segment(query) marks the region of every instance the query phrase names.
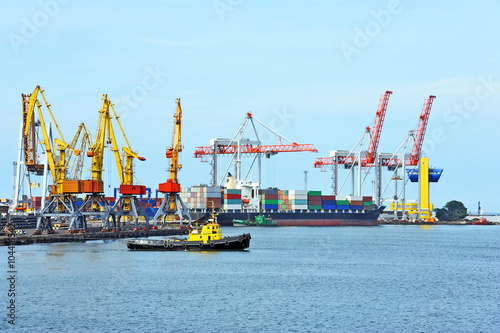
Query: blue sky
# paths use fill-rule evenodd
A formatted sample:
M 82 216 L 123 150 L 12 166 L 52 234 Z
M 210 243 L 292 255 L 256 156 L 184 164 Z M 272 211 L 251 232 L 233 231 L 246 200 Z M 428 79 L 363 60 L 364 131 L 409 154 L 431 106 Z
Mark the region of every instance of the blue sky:
M 500 212 L 498 190 L 500 183 L 496 165 L 500 162 L 495 150 L 499 137 L 500 71 L 498 65 L 500 24 L 498 20 L 500 4 L 494 1 L 356 1 L 257 1 L 237 0 L 114 2 L 55 0 L 5 2 L 0 13 L 1 49 L 0 86 L 2 94 L 0 131 L 2 146 L 0 197 L 12 197 L 12 161 L 16 160 L 21 110 L 21 93 L 31 93 L 38 84 L 44 89 L 66 141 L 72 138 L 80 122 L 84 122 L 94 133 L 96 129 L 102 94 L 106 93 L 115 104 L 132 147 L 148 160 L 136 163 L 136 175 L 141 182 L 153 188 L 167 179 L 165 149 L 170 144 L 176 98 L 180 98 L 183 110 L 183 168 L 179 176 L 182 186 L 210 182 L 210 166 L 192 157 L 195 147 L 208 145 L 210 138 L 232 136 L 244 120 L 246 112 L 252 111 L 256 118 L 275 127 L 280 133 L 296 142 L 314 144 L 320 153 L 291 153 L 275 156 L 263 164 L 263 187 L 274 186 L 284 189 L 303 189 L 304 170 L 308 170 L 308 188 L 330 193 L 331 175 L 312 168 L 315 157 L 328 156 L 331 149 L 351 149 L 367 126 L 372 125 L 380 95 L 386 90 L 392 90 L 379 148 L 379 152 L 393 152 L 417 124 L 424 99 L 432 94 L 437 96 L 433 106 L 424 146 L 431 165 L 445 169 L 441 181 L 431 187 L 431 201 L 440 208 L 449 200 L 460 200 L 474 213 L 479 200 L 486 212 Z M 117 186 L 118 180 L 113 164 L 106 162 L 105 182 Z M 407 199 L 416 198 L 416 185 L 407 186 Z M 362 188 L 365 195 L 372 193 L 369 183 Z M 277 143 L 270 135 L 268 144 Z

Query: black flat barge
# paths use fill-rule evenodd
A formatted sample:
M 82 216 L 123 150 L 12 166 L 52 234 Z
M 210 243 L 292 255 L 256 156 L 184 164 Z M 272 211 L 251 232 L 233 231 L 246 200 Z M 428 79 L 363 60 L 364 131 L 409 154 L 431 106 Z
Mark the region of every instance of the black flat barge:
M 117 239 L 128 238 L 150 237 L 155 236 L 165 236 L 184 235 L 188 234 L 188 230 L 184 229 L 178 229 L 178 227 L 167 227 L 159 229 L 153 229 L 132 231 L 132 230 L 108 232 L 92 231 L 83 233 L 67 234 L 60 234 L 56 233 L 52 234 L 34 235 L 6 235 L 0 236 L 0 246 L 17 245 L 25 245 L 41 243 L 79 242 L 83 242 L 95 240 Z

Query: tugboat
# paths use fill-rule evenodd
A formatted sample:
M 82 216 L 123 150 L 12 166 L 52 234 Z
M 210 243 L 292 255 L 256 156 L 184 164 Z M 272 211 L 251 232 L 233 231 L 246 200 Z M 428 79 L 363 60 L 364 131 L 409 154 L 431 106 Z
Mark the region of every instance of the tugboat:
M 133 250 L 156 251 L 175 251 L 190 250 L 203 251 L 226 250 L 243 250 L 249 247 L 251 236 L 250 234 L 243 234 L 236 236 L 223 237 L 218 223 L 213 212 L 212 218 L 206 223 L 200 227 L 192 228 L 189 232 L 188 239 L 184 239 L 174 238 L 162 240 L 158 240 L 138 239 L 127 242 L 128 249 Z
M 233 219 L 233 225 L 236 226 L 278 226 L 276 225 L 278 224 L 269 217 L 267 219 L 264 215 L 260 214 L 260 215 L 255 216 L 255 220 L 251 221 L 249 217 L 247 220 L 241 220 Z

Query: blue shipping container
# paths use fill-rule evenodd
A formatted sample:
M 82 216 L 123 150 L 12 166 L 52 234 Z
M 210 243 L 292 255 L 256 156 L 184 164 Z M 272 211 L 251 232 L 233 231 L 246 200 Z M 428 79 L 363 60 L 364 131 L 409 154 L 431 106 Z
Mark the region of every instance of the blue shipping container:
M 297 199 L 293 200 L 294 199 L 290 200 L 289 199 L 290 204 L 295 205 L 306 205 L 308 204 L 308 200 L 304 199 Z
M 337 205 L 337 209 L 340 210 L 349 210 L 349 205 Z
M 265 195 L 266 194 L 273 195 L 278 195 L 278 190 L 272 190 L 266 189 L 268 190 L 264 190 Z
M 323 201 L 323 205 L 336 205 L 336 200 L 323 200 L 322 203 Z
M 335 205 L 323 205 L 323 209 L 328 210 L 335 210 L 337 206 Z
M 351 210 L 363 210 L 363 206 L 361 205 L 352 205 L 350 206 Z
M 241 189 L 225 189 L 224 192 L 226 194 L 241 194 Z
M 226 204 L 241 204 L 241 199 L 225 199 L 224 202 Z
M 264 205 L 264 209 L 269 210 L 276 210 L 278 209 L 278 205 L 276 204 L 266 204 L 268 205 Z

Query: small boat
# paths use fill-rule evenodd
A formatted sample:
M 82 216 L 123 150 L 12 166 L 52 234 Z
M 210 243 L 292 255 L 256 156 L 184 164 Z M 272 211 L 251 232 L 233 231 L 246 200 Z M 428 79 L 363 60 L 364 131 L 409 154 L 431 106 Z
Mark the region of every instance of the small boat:
M 206 223 L 200 227 L 192 228 L 189 232 L 188 239 L 173 238 L 161 240 L 139 239 L 126 242 L 128 249 L 133 250 L 158 251 L 171 251 L 194 250 L 198 251 L 231 250 L 243 250 L 249 247 L 251 236 L 250 234 L 243 234 L 236 236 L 222 237 L 221 231 L 214 214 L 211 219 Z
M 488 219 L 483 218 L 479 220 L 471 223 L 473 225 L 492 225 L 493 223 L 486 220 Z
M 233 219 L 233 225 L 236 226 L 278 226 L 276 225 L 278 224 L 269 217 L 267 219 L 264 215 L 260 214 L 260 215 L 255 216 L 255 220 L 251 221 L 249 217 L 247 220 L 241 220 Z

